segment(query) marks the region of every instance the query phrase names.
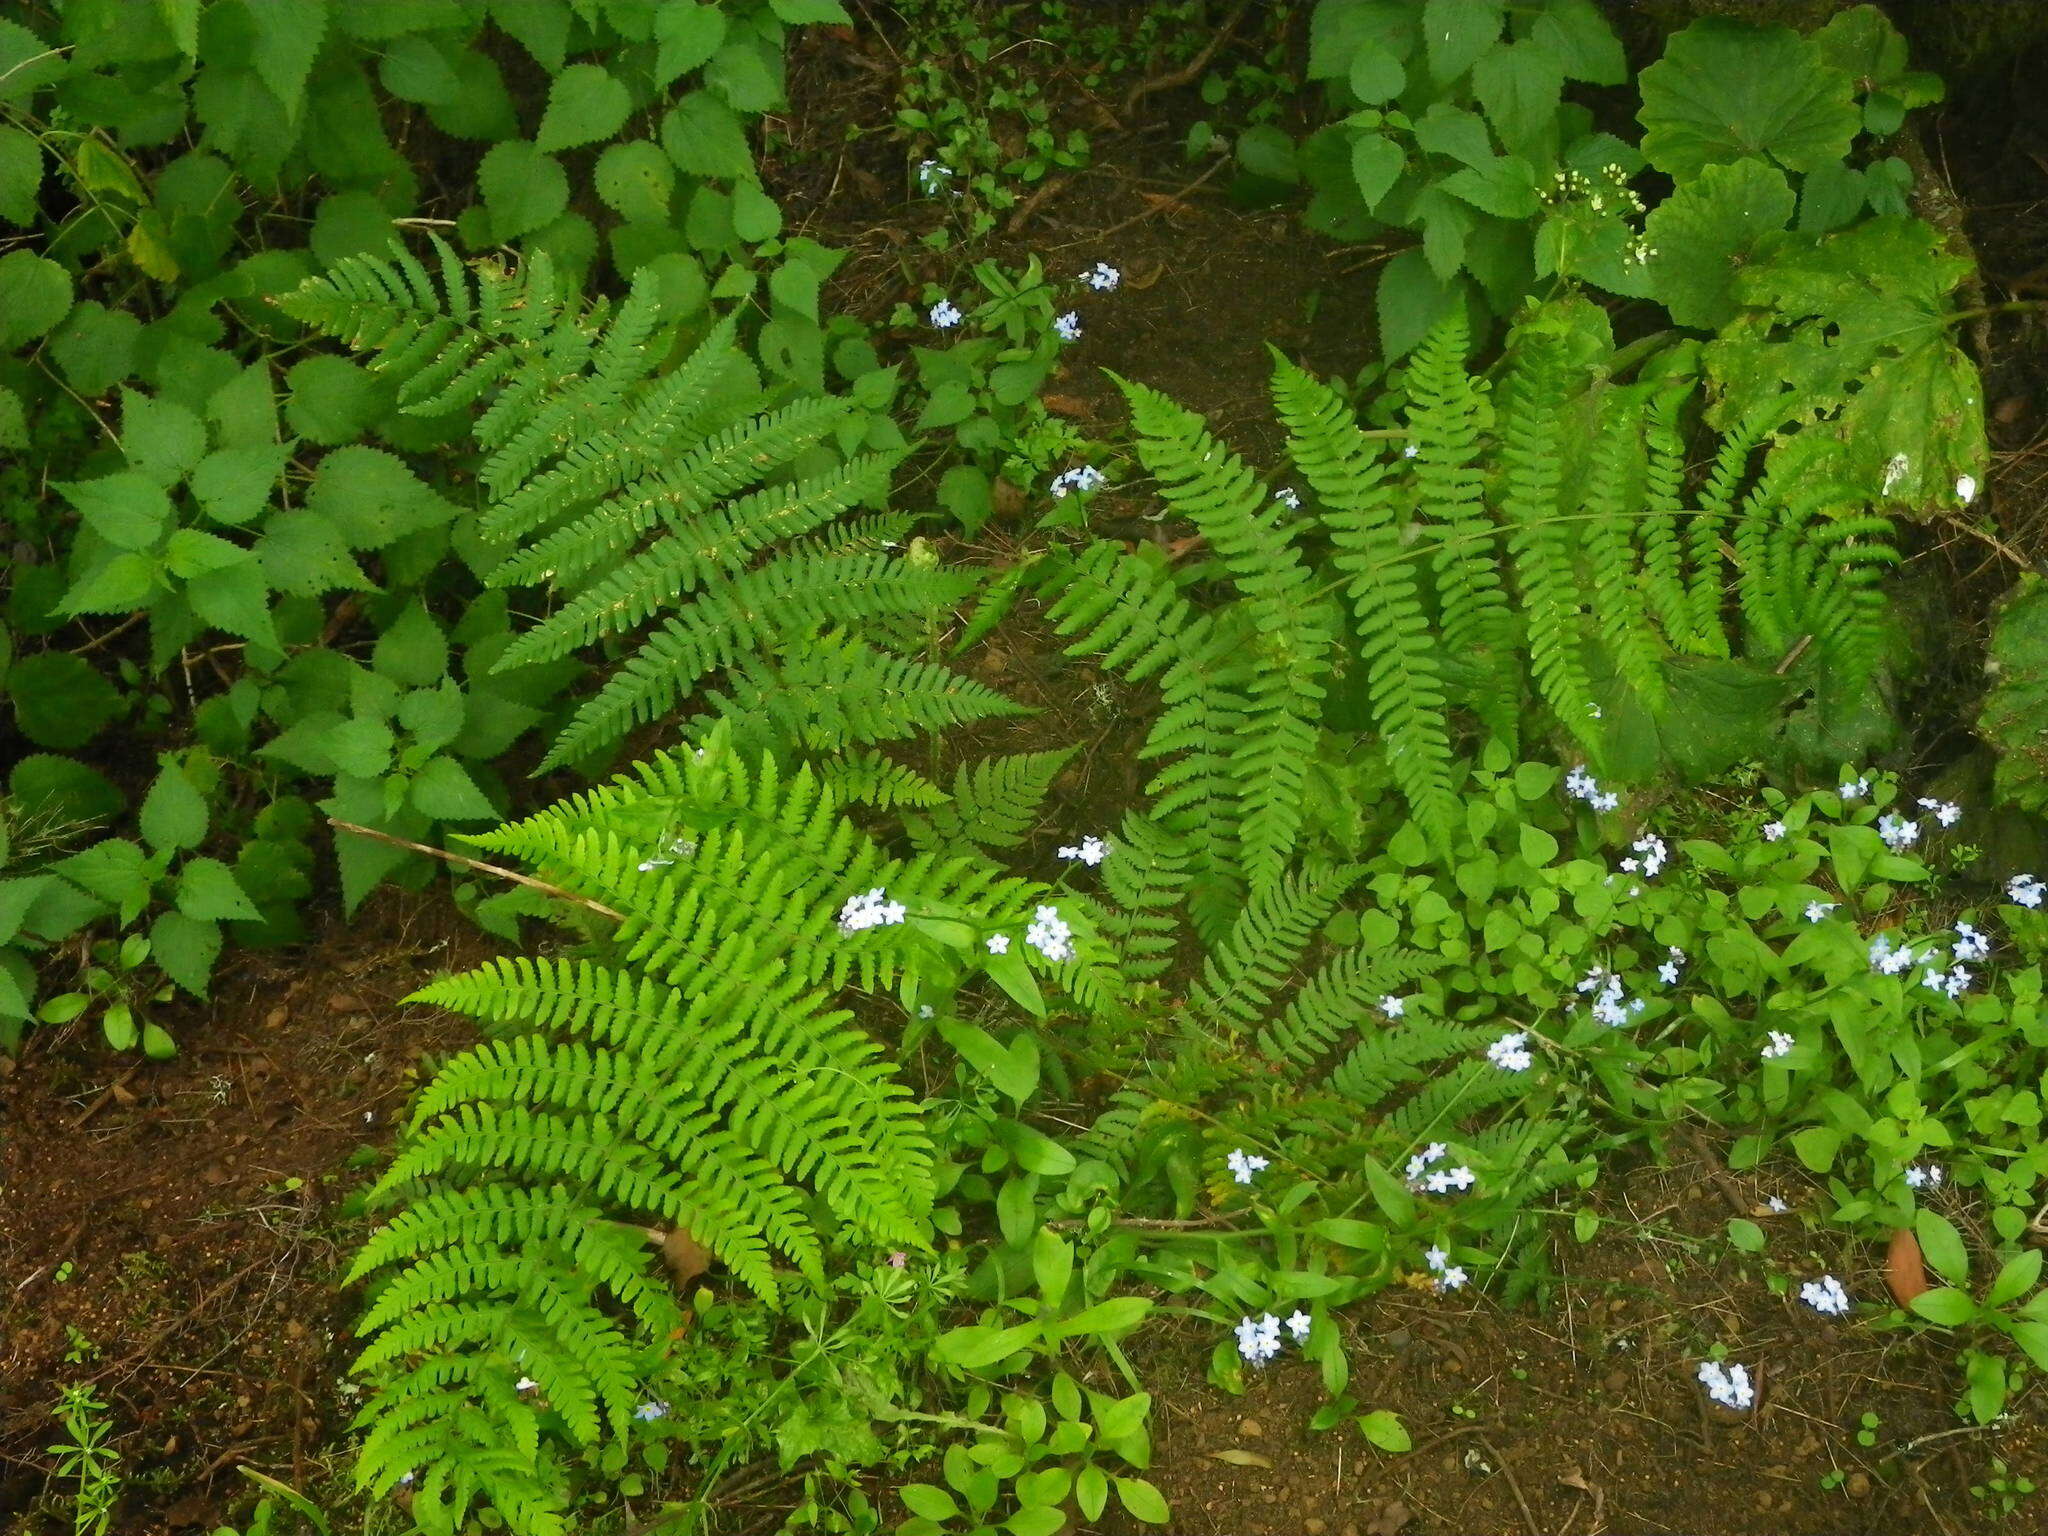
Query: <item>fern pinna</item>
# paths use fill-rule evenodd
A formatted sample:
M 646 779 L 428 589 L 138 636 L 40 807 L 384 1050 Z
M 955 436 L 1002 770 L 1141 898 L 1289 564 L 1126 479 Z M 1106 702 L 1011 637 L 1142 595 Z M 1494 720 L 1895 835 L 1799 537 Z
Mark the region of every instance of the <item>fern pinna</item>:
M 1713 451 L 1705 480 L 1688 487 L 1682 379 L 1619 384 L 1605 371 L 1614 355 L 1604 316 L 1587 304 L 1560 303 L 1535 310 L 1512 332 L 1498 391 L 1468 371 L 1465 320 L 1454 312 L 1433 330 L 1410 363 L 1400 428 L 1366 431 L 1342 396 L 1282 358 L 1275 367 L 1273 398 L 1313 511 L 1296 514 L 1300 491 L 1265 486 L 1191 414 L 1151 391 L 1128 383 L 1139 458 L 1217 558 L 1175 571 L 1154 552 L 1123 553 L 1102 544 L 1048 568 L 1053 620 L 1074 654 L 1092 652 L 1133 678 L 1157 677 L 1164 705 L 1142 752 L 1170 759 L 1152 780 L 1153 816 L 1186 846 L 1195 930 L 1214 943 L 1243 899 L 1274 890 L 1301 838 L 1305 780 L 1329 692 L 1355 663 L 1389 773 L 1424 835 L 1442 856 L 1457 822 L 1461 714 L 1513 750 L 1522 718 L 1536 708 L 1596 764 L 1615 762 L 1618 724 L 1712 711 L 1712 701 L 1683 698 L 1694 675 L 1682 658 L 1732 658 L 1768 684 L 1793 660 L 1848 699 L 1870 687 L 1885 639 L 1881 575 L 1897 558 L 1888 527 L 1830 471 L 1839 447 L 1816 435 L 1772 436 L 1791 412 L 1782 400 L 1759 407 Z M 1209 581 L 1223 583 L 1224 601 L 1203 601 Z
M 823 1282 L 833 1252 L 928 1248 L 935 1174 L 919 1107 L 876 1042 L 834 998 L 843 987 L 898 988 L 909 1001 L 941 974 L 997 965 L 984 936 L 1024 930 L 1049 892 L 975 856 L 937 850 L 897 859 L 854 826 L 816 774 L 743 756 L 720 730 L 702 748 L 656 757 L 616 780 L 472 842 L 619 920 L 602 923 L 577 953 L 557 958 L 507 957 L 425 986 L 413 998 L 478 1018 L 489 1038 L 443 1066 L 418 1099 L 397 1157 L 371 1194 L 372 1206 L 397 1213 L 365 1243 L 351 1278 L 375 1277 L 357 1370 L 374 1382 L 358 1479 L 377 1493 L 407 1482 L 423 1530 L 453 1533 L 479 1504 L 527 1536 L 562 1531 L 562 1460 L 623 1441 L 636 1408 L 657 1393 L 679 1321 L 675 1298 L 650 1261 L 650 1243 L 682 1230 L 768 1304 Z M 1060 898 L 1083 942 L 1057 963 L 1022 943 L 1000 963 L 1042 970 L 1100 1008 L 1108 971 L 1074 901 Z M 882 901 L 898 920 L 861 923 L 848 914 Z
M 971 591 L 975 577 L 900 554 L 907 518 L 849 515 L 882 502 L 901 451 L 856 451 L 868 424 L 841 398 L 778 398 L 735 339 L 735 316 L 711 322 L 664 315 L 657 282 L 643 271 L 617 306 L 559 294 L 545 255 L 537 252 L 516 276 L 485 260 L 466 266 L 438 239 L 438 279 L 398 244 L 389 260 L 354 256 L 278 301 L 286 312 L 368 354 L 370 367 L 395 385 L 402 411 L 426 415 L 477 407 L 478 480 L 488 499 L 474 527 L 495 560 L 484 573 L 490 586 L 547 586 L 557 606 L 495 659 L 502 671 L 646 632 L 557 736 L 541 768 L 600 755 L 636 728 L 673 714 L 713 675 L 738 670 L 758 685 L 822 632 L 859 633 L 860 645 L 843 644 L 829 727 L 805 722 L 812 742 L 858 744 L 1006 711 L 998 694 L 897 654 L 922 644 L 935 618 Z

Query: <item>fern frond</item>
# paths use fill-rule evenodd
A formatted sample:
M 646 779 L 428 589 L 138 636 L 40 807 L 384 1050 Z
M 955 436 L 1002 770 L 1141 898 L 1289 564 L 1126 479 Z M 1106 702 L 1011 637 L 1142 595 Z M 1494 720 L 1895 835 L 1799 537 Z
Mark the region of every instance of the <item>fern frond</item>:
M 1296 993 L 1282 1014 L 1260 1030 L 1256 1041 L 1258 1050 L 1270 1061 L 1308 1068 L 1346 1036 L 1367 1033 L 1382 999 L 1396 988 L 1444 967 L 1448 962 L 1441 955 L 1407 948 L 1369 949 L 1360 946 L 1337 954 Z
M 1692 386 L 1689 380 L 1678 385 L 1660 388 L 1651 395 L 1645 410 L 1644 512 L 1639 537 L 1645 601 L 1675 650 L 1700 655 L 1705 644 L 1697 634 L 1685 580 L 1684 556 L 1678 532 L 1684 501 L 1687 455 L 1681 425 L 1683 406 Z
M 862 803 L 884 810 L 899 807 L 926 809 L 944 804 L 947 793 L 911 768 L 886 758 L 874 748 L 859 748 L 833 756 L 819 767 L 823 784 L 841 801 Z
M 1037 823 L 1047 791 L 1075 749 L 992 757 L 971 766 L 962 763 L 956 770 L 950 799 L 926 817 L 906 818 L 905 828 L 916 848 L 960 849 L 974 845 L 994 849 L 1017 847 Z
M 1189 859 L 1185 844 L 1155 820 L 1132 811 L 1124 817 L 1113 843 L 1113 855 L 1103 866 L 1104 884 L 1114 908 L 1104 927 L 1116 944 L 1126 978 L 1135 983 L 1156 978 L 1168 968 L 1178 944 L 1177 910 L 1185 896 L 1190 878 Z
M 1604 401 L 1588 474 L 1589 485 L 1581 509 L 1583 520 L 1582 542 L 1587 558 L 1598 630 L 1621 678 L 1652 711 L 1661 711 L 1669 694 L 1658 641 L 1651 627 L 1646 591 L 1654 583 L 1637 566 L 1628 510 L 1637 503 L 1643 454 L 1638 414 L 1622 396 L 1610 391 Z
M 1290 875 L 1276 886 L 1254 894 L 1223 943 L 1214 947 L 1205 962 L 1202 979 L 1190 992 L 1190 1000 L 1198 1015 L 1234 1033 L 1256 1024 L 1265 1006 L 1285 983 L 1315 929 L 1330 916 L 1340 898 L 1362 871 L 1357 865 L 1315 866 Z

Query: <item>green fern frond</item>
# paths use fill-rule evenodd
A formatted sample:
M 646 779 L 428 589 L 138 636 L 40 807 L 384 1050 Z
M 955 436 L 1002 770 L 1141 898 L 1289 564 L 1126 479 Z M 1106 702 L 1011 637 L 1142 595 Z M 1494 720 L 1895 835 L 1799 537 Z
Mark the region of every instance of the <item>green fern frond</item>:
M 1191 876 L 1188 853 L 1184 842 L 1151 818 L 1132 811 L 1125 816 L 1113 841 L 1113 855 L 1103 866 L 1104 884 L 1113 907 L 1105 926 L 1107 935 L 1115 941 L 1126 978 L 1135 983 L 1155 978 L 1168 969 L 1178 945 L 1178 909 L 1185 897 Z
M 1447 960 L 1438 954 L 1405 948 L 1371 949 L 1360 947 L 1337 954 L 1297 992 L 1281 1015 L 1259 1030 L 1257 1049 L 1270 1061 L 1308 1068 L 1352 1033 L 1365 1033 L 1382 999 L 1396 988 L 1445 967 Z
M 823 784 L 842 802 L 866 804 L 884 810 L 899 807 L 926 809 L 944 804 L 947 798 L 945 791 L 905 765 L 891 761 L 874 748 L 859 748 L 836 755 L 819 766 Z
M 957 768 L 950 799 L 924 817 L 906 818 L 905 827 L 914 847 L 957 850 L 976 845 L 992 849 L 1012 848 L 1021 844 L 1040 818 L 1040 810 L 1051 784 L 1076 749 L 1000 756 Z
M 1225 940 L 1214 947 L 1205 961 L 1201 982 L 1191 989 L 1190 1000 L 1198 1015 L 1234 1033 L 1255 1025 L 1277 991 L 1285 984 L 1315 929 L 1327 919 L 1344 893 L 1363 871 L 1357 866 L 1335 865 L 1309 868 L 1289 875 L 1276 887 L 1254 893 Z
M 1620 677 L 1652 711 L 1661 711 L 1669 695 L 1660 644 L 1651 626 L 1647 594 L 1655 579 L 1637 566 L 1629 510 L 1638 503 L 1643 461 L 1640 418 L 1625 397 L 1610 392 L 1604 401 L 1587 478 L 1589 482 L 1581 510 L 1583 521 L 1582 541 L 1587 559 L 1598 631 Z
M 1686 448 L 1681 426 L 1684 403 L 1692 388 L 1689 380 L 1658 389 L 1650 395 L 1645 411 L 1644 509 L 1639 534 L 1645 599 L 1670 644 L 1679 651 L 1701 655 L 1706 645 L 1697 634 L 1685 579 L 1684 556 L 1678 530 L 1683 511 L 1686 479 Z

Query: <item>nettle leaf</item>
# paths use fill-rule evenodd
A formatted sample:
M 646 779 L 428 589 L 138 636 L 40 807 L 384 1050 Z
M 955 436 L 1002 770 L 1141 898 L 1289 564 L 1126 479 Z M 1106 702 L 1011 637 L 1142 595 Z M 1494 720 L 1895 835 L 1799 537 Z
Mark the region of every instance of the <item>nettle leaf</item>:
M 337 774 L 364 779 L 378 778 L 389 770 L 395 737 L 388 726 L 377 720 L 346 718 L 331 727 L 324 739 L 325 750 Z
M 496 26 L 521 44 L 543 68 L 553 73 L 562 67 L 574 18 L 565 0 L 493 0 L 491 7 L 492 19 Z M 657 13 L 656 26 L 658 36 L 661 15 L 674 6 L 665 6 Z
M 570 66 L 556 75 L 536 137 L 537 149 L 549 152 L 576 147 L 615 136 L 631 112 L 631 100 L 627 87 L 599 65 L 584 63 Z
M 1783 231 L 1795 212 L 1796 199 L 1783 172 L 1756 159 L 1709 165 L 1649 213 L 1644 234 L 1658 254 L 1644 265 L 1649 289 L 1679 324 L 1713 330 L 1735 317 L 1739 309 L 1735 286 L 1738 272 L 1766 239 Z
M 229 867 L 217 859 L 202 857 L 188 860 L 179 871 L 175 898 L 177 910 L 184 916 L 198 921 L 239 919 L 252 920 L 260 918 L 261 914 L 240 887 Z
M 174 517 L 172 504 L 162 485 L 136 472 L 121 472 L 88 482 L 58 482 L 56 489 L 77 509 L 86 525 L 117 549 L 142 551 L 158 544 Z
M 217 523 L 236 525 L 250 521 L 269 504 L 271 492 L 296 446 L 296 439 L 280 443 L 266 443 L 248 447 L 219 449 L 202 457 L 191 474 L 190 489 L 206 516 Z
M 770 8 L 778 19 L 789 25 L 826 24 L 851 25 L 852 21 L 842 0 L 770 0 Z
M 493 820 L 500 814 L 454 757 L 438 756 L 429 761 L 413 780 L 410 789 L 410 800 L 414 809 L 437 820 Z
M 304 100 L 306 81 L 327 29 L 327 0 L 292 0 L 288 5 L 274 0 L 243 0 L 244 9 L 254 24 L 253 66 L 257 75 L 284 107 L 288 117 L 296 118 Z
M 86 744 L 106 725 L 126 712 L 125 696 L 84 658 L 62 651 L 47 651 L 15 661 L 6 672 L 7 692 L 13 704 L 16 729 L 37 745 L 67 751 Z
M 768 112 L 782 103 L 782 85 L 763 47 L 751 41 L 732 41 L 724 45 L 705 67 L 704 79 L 734 110 L 753 115 Z
M 478 169 L 478 185 L 490 218 L 493 237 L 507 243 L 543 227 L 566 210 L 569 197 L 568 177 L 559 163 L 531 141 L 509 140 L 497 145 L 483 157 Z
M 1553 54 L 1567 78 L 1598 85 L 1618 85 L 1626 82 L 1628 74 L 1624 48 L 1593 0 L 1551 0 L 1530 29 L 1530 40 Z
M 146 606 L 155 585 L 158 565 L 149 555 L 130 552 L 116 552 L 84 574 L 67 589 L 56 610 L 67 615 L 89 613 L 127 613 Z
M 663 148 L 681 171 L 691 176 L 735 180 L 750 179 L 754 173 L 753 152 L 740 118 L 723 102 L 707 91 L 697 90 L 683 97 L 664 119 L 660 137 Z
M 1790 170 L 1805 171 L 1844 158 L 1861 124 L 1850 77 L 1827 63 L 1822 51 L 1787 28 L 1758 28 L 1722 18 L 1703 18 L 1670 39 L 1663 59 L 1641 72 L 1639 120 L 1645 130 L 1641 148 L 1652 165 L 1683 181 L 1709 166 L 1748 158 L 1769 159 Z
M 1556 131 L 1565 77 L 1563 66 L 1555 54 L 1535 41 L 1498 45 L 1478 61 L 1473 68 L 1473 91 L 1503 144 L 1512 149 L 1535 145 Z
M 676 177 L 674 165 L 658 145 L 646 139 L 610 145 L 599 158 L 594 177 L 596 190 L 605 203 L 629 221 L 659 222 L 667 219 Z
M 73 287 L 69 273 L 59 264 L 25 250 L 17 250 L 0 257 L 0 352 L 13 350 L 51 331 L 72 307 Z
M 1351 146 L 1352 176 L 1358 192 L 1366 207 L 1373 208 L 1392 187 L 1406 166 L 1406 156 L 1397 143 L 1380 132 L 1368 131 L 1360 135 Z
M 1507 219 L 1520 219 L 1533 216 L 1542 205 L 1535 188 L 1534 172 L 1528 161 L 1518 156 L 1491 157 L 1481 166 L 1465 166 L 1441 180 L 1442 188 L 1485 212 Z
M 2025 574 L 2000 613 L 1992 638 L 1989 672 L 1996 682 L 1986 698 L 1978 724 L 1979 733 L 1999 752 L 1993 785 L 2000 801 L 2036 813 L 2048 808 L 2048 583 L 2032 572 Z
M 1809 419 L 1840 402 L 1832 417 L 1808 428 L 1840 443 L 1839 474 L 1873 499 L 1923 507 L 1964 505 L 1987 472 L 1988 454 L 1981 384 L 1976 368 L 1957 343 L 1951 296 L 1970 271 L 1968 260 L 1949 254 L 1939 233 L 1919 219 L 1881 217 L 1827 235 L 1785 235 L 1735 276 L 1734 296 L 1752 310 L 1703 351 L 1720 396 L 1709 418 L 1723 425 L 1750 403 L 1790 389 L 1806 407 Z
M 338 449 L 322 459 L 306 498 L 306 508 L 328 522 L 350 549 L 381 549 L 410 534 L 445 524 L 455 516 L 457 509 L 425 484 L 395 454 L 358 445 Z
M 1467 72 L 1498 40 L 1505 17 L 1505 0 L 1425 0 L 1422 13 L 1422 27 L 1431 75 L 1439 82 L 1447 82 Z
M 209 624 L 275 651 L 281 649 L 269 606 L 270 590 L 260 561 L 252 556 L 194 575 L 187 582 L 183 593 L 195 614 Z
M 315 597 L 332 590 L 373 590 L 373 585 L 353 558 L 342 534 L 328 518 L 304 509 L 295 509 L 269 517 L 255 549 L 264 578 L 272 589 L 294 596 Z
M 221 935 L 216 922 L 191 917 L 181 912 L 169 911 L 160 914 L 153 922 L 150 931 L 151 956 L 167 977 L 190 994 L 204 998 L 222 947 Z
M 372 665 L 376 673 L 399 684 L 418 687 L 430 686 L 448 674 L 449 650 L 445 635 L 421 602 L 415 600 L 379 638 L 373 652 Z
M 285 412 L 293 431 L 317 444 L 336 445 L 353 442 L 392 407 L 391 390 L 366 370 L 341 357 L 320 354 L 295 363 L 285 377 L 289 393 Z
M 182 851 L 198 847 L 204 840 L 211 816 L 205 800 L 173 757 L 166 756 L 139 812 L 138 827 L 145 842 L 155 851 Z
M 1406 250 L 1395 256 L 1383 269 L 1376 296 L 1383 357 L 1392 360 L 1404 355 L 1422 340 L 1432 326 L 1462 300 L 1456 284 L 1439 279 L 1420 250 Z
M 216 535 L 196 529 L 182 528 L 174 531 L 164 549 L 165 566 L 173 576 L 188 580 L 252 560 L 251 552 Z
M 32 225 L 37 215 L 37 199 L 44 171 L 42 150 L 34 137 L 18 128 L 0 126 L 0 219 L 21 226 Z

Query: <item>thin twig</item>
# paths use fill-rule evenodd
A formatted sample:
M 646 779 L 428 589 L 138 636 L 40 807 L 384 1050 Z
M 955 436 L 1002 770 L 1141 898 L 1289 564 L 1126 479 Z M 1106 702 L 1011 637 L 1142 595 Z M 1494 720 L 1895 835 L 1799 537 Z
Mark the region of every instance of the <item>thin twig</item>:
M 1774 676 L 1784 676 L 1811 645 L 1814 637 L 1809 633 L 1800 637 L 1774 669 Z
M 1126 94 L 1119 115 L 1127 120 L 1139 101 L 1149 94 L 1191 83 L 1202 75 L 1218 50 L 1228 40 L 1250 9 L 1249 0 L 1241 0 L 1203 49 L 1185 65 L 1176 70 L 1136 82 Z
M 1092 236 L 1096 240 L 1106 239 L 1155 216 L 1203 186 L 1227 163 L 1227 157 L 1219 157 L 1201 175 L 1171 196 L 1159 199 L 1138 213 Z
M 81 1129 L 134 1077 L 141 1067 L 141 1062 L 129 1067 L 122 1075 L 107 1086 L 71 1123 L 68 1129 L 74 1131 Z
M 1544 1536 L 1543 1529 L 1537 1521 L 1525 1496 L 1509 1464 L 1489 1439 L 1481 1435 L 1478 1443 L 1492 1456 L 1498 1470 L 1507 1482 L 1521 1513 L 1530 1536 Z
M 616 921 L 624 921 L 625 914 L 586 897 L 511 869 L 471 858 L 353 823 L 330 817 L 328 823 L 338 830 L 400 847 L 453 864 L 496 876 L 585 908 Z
M 1923 1446 L 1957 1437 L 2001 1429 L 2005 1427 L 2001 1420 L 1995 1420 L 1990 1423 L 1966 1425 L 1942 1430 L 1917 1437 L 1898 1448 L 1898 1455 L 1908 1455 Z

